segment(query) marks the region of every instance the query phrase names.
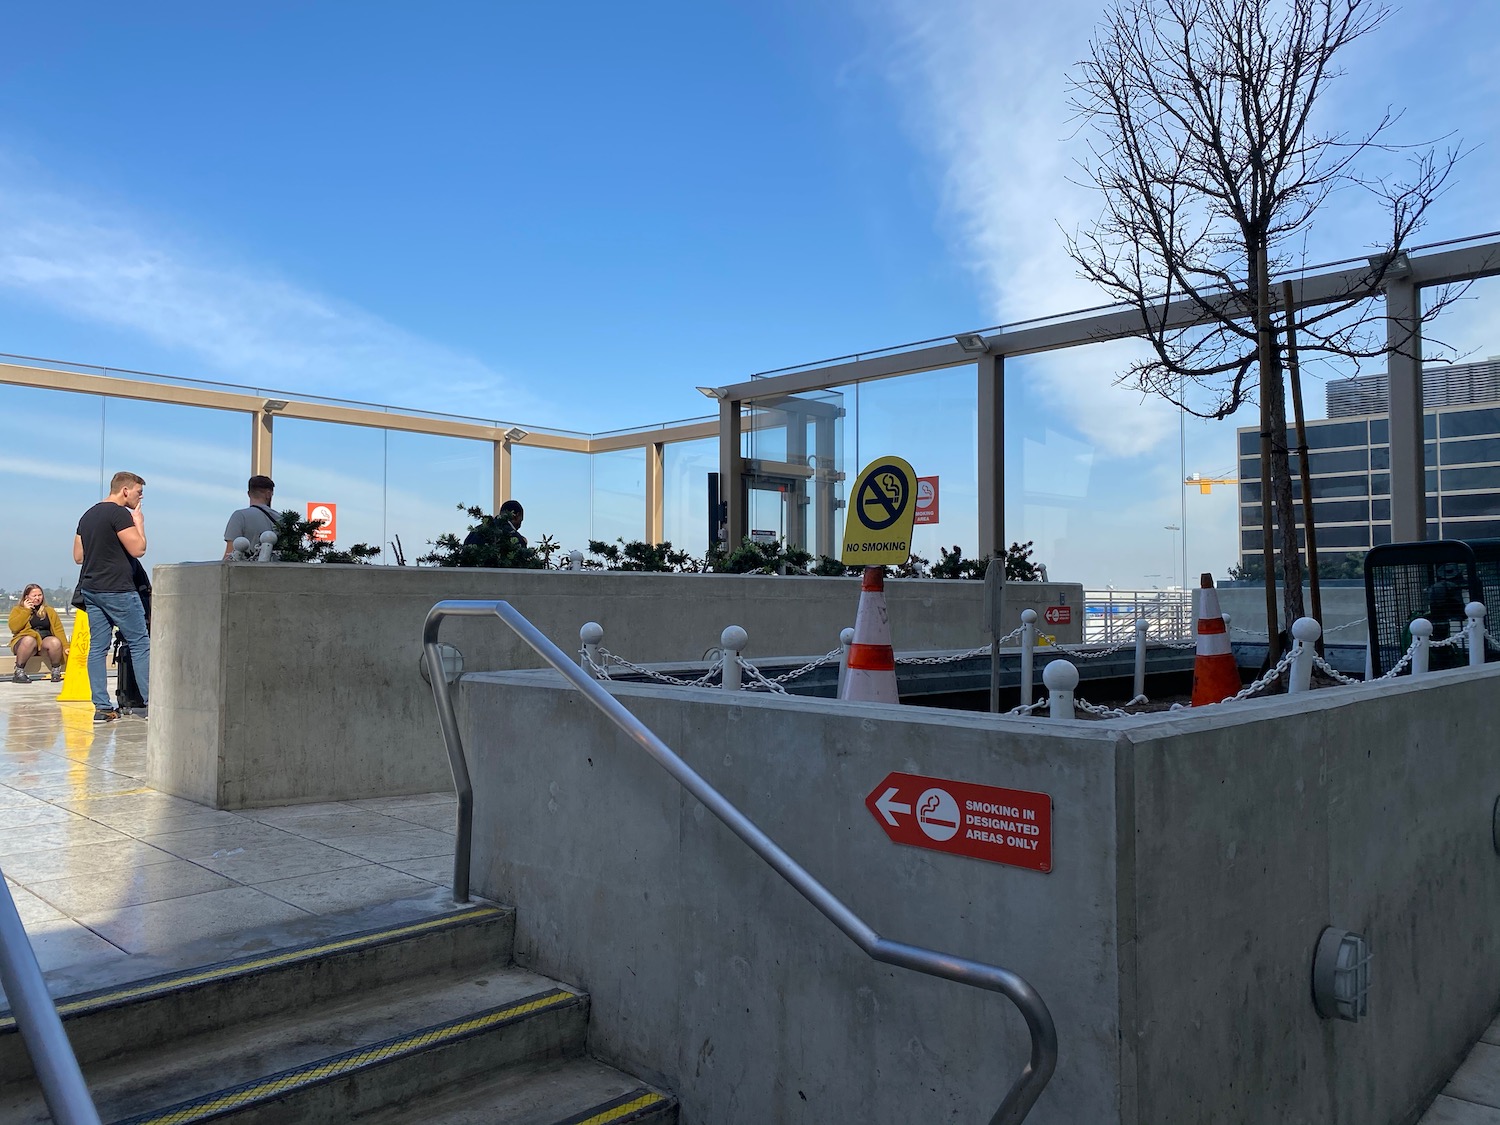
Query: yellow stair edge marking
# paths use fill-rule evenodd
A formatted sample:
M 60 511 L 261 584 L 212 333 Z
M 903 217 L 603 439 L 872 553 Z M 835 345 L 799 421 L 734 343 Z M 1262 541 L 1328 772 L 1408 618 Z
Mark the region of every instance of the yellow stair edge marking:
M 581 995 L 561 988 L 504 1007 L 428 1028 L 288 1070 L 275 1075 L 174 1106 L 121 1121 L 115 1125 L 190 1125 L 238 1108 L 269 1099 L 450 1040 L 458 1039 L 518 1018 L 578 1000 Z
M 203 969 L 137 983 L 106 992 L 96 993 L 58 1002 L 56 1006 L 60 1015 L 65 1017 L 212 981 L 330 955 L 367 945 L 375 945 L 476 919 L 504 914 L 498 907 L 481 906 L 469 910 L 377 931 L 372 931 L 266 955 L 224 963 Z M 0 1016 L 0 1032 L 15 1028 L 14 1016 Z
M 657 1092 L 651 1092 L 626 1103 L 578 1121 L 575 1125 L 607 1125 L 607 1123 L 617 1121 L 630 1114 L 668 1102 L 667 1098 Z

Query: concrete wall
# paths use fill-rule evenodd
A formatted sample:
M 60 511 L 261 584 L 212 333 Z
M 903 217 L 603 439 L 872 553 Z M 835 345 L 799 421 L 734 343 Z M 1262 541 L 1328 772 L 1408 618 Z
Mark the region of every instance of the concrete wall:
M 429 689 L 418 673 L 422 624 L 433 603 L 449 598 L 505 598 L 567 652 L 577 651 L 579 626 L 591 619 L 605 626 L 605 646 L 636 662 L 698 660 L 731 622 L 749 631 L 748 657 L 821 654 L 837 646 L 839 631 L 854 621 L 859 595 L 859 579 L 586 572 L 582 573 L 274 564 L 190 563 L 155 567 L 149 778 L 155 787 L 218 807 L 235 808 L 425 792 L 452 786 Z M 981 581 L 889 580 L 886 594 L 897 649 L 965 649 L 984 645 Z M 451 621 L 441 636 L 463 650 L 469 671 L 538 666 L 539 660 L 499 621 Z
M 1489 731 L 1500 666 L 1134 722 L 1061 724 L 905 708 L 788 700 L 616 685 L 615 695 L 884 935 L 1002 964 L 1030 979 L 1054 1011 L 1061 1041 L 1060 1070 L 1030 1120 L 1044 1124 L 1311 1122 L 1329 1125 L 1406 1125 L 1488 1023 L 1500 992 L 1500 864 L 1490 834 L 1500 772 Z M 476 778 L 476 891 L 518 905 L 518 958 L 594 991 L 593 1049 L 661 1080 L 683 1097 L 685 1125 L 987 1119 L 1027 1054 L 1024 1027 L 1004 999 L 872 964 L 600 716 L 547 672 L 487 674 L 463 683 L 461 720 Z M 1046 792 L 1054 799 L 1054 870 L 1047 875 L 891 844 L 862 803 L 891 770 Z M 1310 999 L 1311 951 L 1329 923 L 1368 935 L 1375 961 L 1369 1019 L 1357 1024 L 1319 1020 Z
M 872 962 L 573 691 L 536 686 L 551 673 L 511 673 L 466 680 L 461 690 L 476 791 L 476 893 L 518 905 L 517 958 L 525 965 L 586 986 L 592 993 L 591 1049 L 663 1082 L 683 1099 L 683 1125 L 987 1122 L 1027 1058 L 1030 1041 L 1020 1016 L 1006 998 Z M 1042 992 L 1062 1031 L 1064 1065 L 1031 1122 L 1099 1125 L 1118 1120 L 1119 1050 L 1113 735 L 1082 723 L 1062 737 L 1039 720 L 1011 720 L 1004 735 L 989 717 L 950 713 L 938 728 L 929 709 L 824 702 L 819 706 L 749 695 L 727 704 L 709 692 L 620 685 L 616 696 L 884 936 L 1018 969 Z M 1045 792 L 1055 800 L 1054 869 L 1049 875 L 890 843 L 862 802 L 890 770 Z

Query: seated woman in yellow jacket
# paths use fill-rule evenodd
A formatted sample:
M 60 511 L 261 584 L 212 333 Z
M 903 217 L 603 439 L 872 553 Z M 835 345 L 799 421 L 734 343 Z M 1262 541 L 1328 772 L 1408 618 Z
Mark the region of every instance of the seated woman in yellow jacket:
M 33 583 L 26 586 L 19 604 L 12 609 L 9 615 L 9 626 L 12 634 L 10 646 L 15 656 L 15 667 L 12 678 L 14 683 L 28 683 L 31 679 L 24 670 L 26 665 L 39 650 L 50 667 L 52 683 L 61 681 L 63 662 L 69 643 L 57 611 L 47 604 L 42 589 L 38 584 Z

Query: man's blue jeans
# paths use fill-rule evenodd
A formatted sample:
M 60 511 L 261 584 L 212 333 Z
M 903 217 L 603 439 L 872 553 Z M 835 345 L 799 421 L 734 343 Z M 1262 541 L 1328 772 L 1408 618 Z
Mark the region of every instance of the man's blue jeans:
M 136 592 L 106 592 L 82 590 L 81 594 L 88 615 L 90 638 L 87 666 L 93 703 L 98 710 L 110 710 L 114 705 L 110 698 L 106 673 L 106 657 L 112 640 L 111 626 L 119 629 L 130 652 L 133 668 L 142 700 L 149 704 L 149 671 L 150 645 L 141 598 Z

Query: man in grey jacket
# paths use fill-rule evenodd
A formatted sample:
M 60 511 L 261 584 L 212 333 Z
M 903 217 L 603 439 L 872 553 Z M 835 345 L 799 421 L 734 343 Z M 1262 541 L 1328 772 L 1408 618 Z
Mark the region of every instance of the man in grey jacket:
M 270 506 L 275 488 L 274 481 L 268 476 L 256 475 L 249 478 L 247 485 L 248 506 L 232 513 L 226 526 L 224 534 L 225 546 L 223 557 L 228 558 L 234 553 L 234 539 L 243 535 L 254 547 L 258 547 L 261 535 L 264 531 L 277 529 L 278 515 Z

